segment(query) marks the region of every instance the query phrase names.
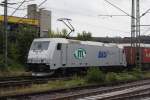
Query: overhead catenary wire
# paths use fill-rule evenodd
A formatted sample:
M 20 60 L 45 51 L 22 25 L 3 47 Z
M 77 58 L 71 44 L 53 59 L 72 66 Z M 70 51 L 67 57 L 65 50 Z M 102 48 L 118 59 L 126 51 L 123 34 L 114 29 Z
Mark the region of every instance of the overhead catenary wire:
M 38 8 L 42 6 L 43 4 L 47 2 L 47 0 L 45 0 L 39 4 L 38 7 Z M 22 19 L 19 20 L 18 23 L 23 20 L 23 18 L 26 18 L 27 17 L 27 13 L 26 15 L 22 17 Z
M 10 16 L 13 16 L 20 7 L 24 4 L 26 0 L 23 0 L 21 4 L 14 10 Z
M 132 16 L 117 6 L 113 4 L 107 0 L 103 0 L 108 3 L 114 7 L 122 12 L 128 16 L 133 18 L 133 16 Z
M 35 1 L 35 0 L 25 0 L 21 2 L 17 2 L 17 3 L 8 3 L 10 5 L 17 5 L 20 4 L 17 8 L 10 6 L 7 5 L 7 8 L 14 9 L 16 11 L 12 12 L 12 14 L 10 16 L 13 16 L 18 10 L 24 10 L 28 8 L 22 8 L 22 9 L 19 8 L 26 2 Z M 4 7 L 4 4 L 2 3 L 0 5 L 1 6 Z M 21 4 L 20 3 L 21 3 Z
M 44 4 L 47 0 L 44 0 L 39 6 L 39 7 Z M 128 12 L 125 16 L 129 16 Z M 22 17 L 24 18 L 28 16 L 26 15 L 24 16 Z M 21 21 L 22 21 L 22 19 L 18 20 Z M 106 0 L 107 1 L 109 2 L 110 1 Z M 131 14 L 130 17 L 132 17 Z M 110 2 L 110 3 L 111 3 L 112 2 Z M 119 8 L 119 7 L 118 6 L 118 8 Z M 122 10 L 122 9 L 121 8 L 121 10 Z
M 135 17 L 129 14 L 117 6 L 108 1 L 109 0 L 103 0 L 108 3 L 119 10 L 126 14 L 126 15 L 131 17 L 137 20 Z M 150 9 L 149 9 L 143 13 L 139 18 L 143 17 L 144 16 L 148 13 L 150 13 Z M 108 17 L 117 16 L 126 16 L 124 15 L 98 15 L 101 16 L 110 16 Z M 150 25 L 139 25 L 142 26 L 150 26 Z
M 8 8 L 13 9 L 17 9 L 15 7 L 7 6 Z M 19 8 L 18 10 L 26 10 L 28 8 L 20 8 L 22 9 Z
M 150 9 L 146 10 L 140 17 L 140 18 L 144 16 L 148 13 L 150 13 Z M 145 34 L 150 31 L 150 28 L 149 28 L 143 33 Z M 143 26 L 150 26 L 150 25 L 140 25 Z M 150 35 L 149 33 L 148 35 Z
M 26 0 L 25 2 L 36 1 L 34 0 Z M 15 4 L 17 5 L 18 3 L 18 5 L 23 2 L 17 2 Z
M 101 16 L 112 17 L 118 17 L 123 16 L 121 17 L 125 16 L 129 16 L 127 15 L 99 15 L 97 16 Z
M 143 34 L 147 34 L 147 32 L 149 32 L 150 30 L 150 26 L 148 29 L 143 32 Z M 150 34 L 148 34 L 149 36 Z
M 38 8 L 42 6 L 43 4 L 47 2 L 47 0 L 45 0 L 39 4 L 38 7 Z M 22 16 L 24 17 L 17 22 L 19 22 L 23 20 L 23 18 L 24 18 L 28 16 L 28 14 L 24 15 L 26 16 Z M 40 28 L 40 23 L 39 26 Z
M 39 4 L 38 7 L 42 6 L 43 4 L 47 2 L 47 0 L 45 0 Z
M 22 0 L 24 1 L 20 2 L 21 4 L 14 10 L 10 16 L 13 16 L 19 9 L 25 2 L 35 1 L 34 0 L 30 0 L 26 1 L 28 0 Z
M 140 18 L 144 16 L 148 13 L 149 13 L 150 9 L 149 9 L 141 15 Z

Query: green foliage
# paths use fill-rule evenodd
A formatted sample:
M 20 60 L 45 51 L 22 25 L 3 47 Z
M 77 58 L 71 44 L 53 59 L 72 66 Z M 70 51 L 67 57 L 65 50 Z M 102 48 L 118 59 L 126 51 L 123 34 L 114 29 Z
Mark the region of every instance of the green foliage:
M 4 43 L 3 36 L 4 38 L 3 34 L 3 30 L 2 23 L 0 23 L 0 54 L 2 54 L 2 53 L 4 49 L 3 50 L 4 44 L 3 46 Z
M 108 82 L 115 82 L 119 80 L 121 78 L 116 74 L 118 73 L 110 72 L 108 74 L 107 72 L 106 79 L 104 79 Z
M 98 69 L 100 68 L 90 68 L 88 71 L 86 78 L 87 82 L 90 83 L 100 83 L 101 81 L 101 83 L 105 82 L 103 83 L 107 82 L 110 83 L 115 82 L 122 81 L 137 80 L 142 78 L 145 76 L 141 73 L 143 72 L 139 69 L 135 69 L 132 71 L 131 72 L 127 71 L 121 72 L 122 73 L 109 72 L 105 74 Z
M 36 33 L 35 35 L 36 31 L 36 30 L 26 27 L 24 28 L 25 27 L 20 27 L 20 31 L 17 35 L 17 48 L 19 51 L 19 58 L 21 63 L 25 63 L 27 59 L 27 55 L 30 48 L 30 46 L 34 38 L 36 38 Z
M 89 32 L 83 31 L 82 33 L 78 33 L 77 38 L 79 40 L 87 41 L 92 40 L 92 34 Z
M 53 31 L 49 31 L 49 37 L 52 38 L 66 38 L 68 34 L 68 31 L 65 29 L 60 30 L 62 31 L 57 30 L 57 32 Z M 82 33 L 78 33 L 76 40 L 77 38 L 77 40 L 81 40 L 85 41 L 92 40 L 92 34 L 89 32 L 83 31 Z
M 5 69 L 4 66 L 4 57 L 1 53 L 0 56 L 0 70 L 4 70 Z
M 7 70 L 10 71 L 12 71 L 23 70 L 24 68 L 25 67 L 18 62 L 14 60 L 10 59 L 8 59 L 8 66 Z
M 66 29 L 62 29 L 62 32 L 63 36 L 67 36 L 68 35 L 68 31 Z
M 118 73 L 110 72 L 108 73 L 107 73 L 105 78 L 106 82 L 113 82 L 122 81 L 135 80 L 140 79 L 138 78 L 134 75 L 131 74 L 127 72 Z
M 66 38 L 66 37 L 68 33 L 69 32 L 65 29 L 62 29 L 61 33 L 59 30 L 56 32 L 53 31 L 49 32 L 49 37 L 52 38 Z
M 23 65 L 22 65 L 16 60 L 15 60 L 8 58 L 8 65 L 6 68 L 4 63 L 4 59 L 3 55 L 0 55 L 0 71 L 5 71 L 6 72 L 18 70 L 23 70 L 24 69 Z M 15 57 L 15 56 L 14 55 L 14 57 Z
M 8 49 L 8 54 L 10 58 L 16 61 L 19 61 L 19 55 L 20 57 L 19 53 L 19 49 L 16 48 L 18 47 L 17 44 L 11 43 L 11 45 L 10 43 L 8 47 L 9 51 Z
M 142 72 L 140 68 L 134 68 L 132 72 L 129 72 L 138 79 L 140 79 L 144 77 Z
M 122 72 L 124 73 L 120 73 L 118 74 L 120 78 L 119 77 L 119 81 L 124 81 L 133 80 L 137 80 L 137 77 L 127 72 Z
M 72 79 L 75 80 L 81 79 L 81 77 L 80 77 L 76 74 L 74 75 L 73 75 Z
M 20 25 L 14 30 L 12 30 L 8 31 L 8 68 L 5 68 L 4 65 L 4 37 L 2 33 L 3 33 L 3 27 L 2 29 L 3 25 L 1 23 L 0 26 L 0 30 L 1 28 L 0 33 L 0 65 L 1 69 L 0 70 L 2 69 L 6 70 L 13 69 L 18 69 L 22 67 L 24 63 L 25 64 L 27 59 L 27 55 L 31 44 L 34 38 L 36 38 L 37 29 L 33 27 L 26 25 Z M 19 64 L 21 63 L 22 65 Z
M 87 78 L 87 82 L 92 83 L 94 83 L 103 82 L 105 78 L 104 75 L 105 74 L 101 71 L 99 70 L 101 69 L 97 68 L 93 67 L 95 68 L 90 68 L 87 73 L 86 80 Z

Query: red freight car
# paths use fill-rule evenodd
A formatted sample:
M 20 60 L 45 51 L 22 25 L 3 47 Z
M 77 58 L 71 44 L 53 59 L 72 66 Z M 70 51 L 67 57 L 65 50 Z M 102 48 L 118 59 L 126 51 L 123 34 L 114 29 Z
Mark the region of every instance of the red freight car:
M 128 47 L 124 47 L 124 49 L 126 56 L 127 64 L 130 65 L 135 65 L 136 57 L 136 50 L 138 49 L 135 48 L 131 48 L 129 45 Z M 141 59 L 142 61 L 141 60 L 142 64 L 150 64 L 150 48 L 145 47 L 141 47 L 141 57 L 142 55 Z
M 135 50 L 137 49 L 129 47 L 124 47 L 124 51 L 126 56 L 126 60 L 128 65 L 134 65 L 135 63 L 135 53 L 136 51 Z
M 147 64 L 150 63 L 150 48 L 142 48 L 142 57 L 143 55 L 142 59 L 143 63 Z

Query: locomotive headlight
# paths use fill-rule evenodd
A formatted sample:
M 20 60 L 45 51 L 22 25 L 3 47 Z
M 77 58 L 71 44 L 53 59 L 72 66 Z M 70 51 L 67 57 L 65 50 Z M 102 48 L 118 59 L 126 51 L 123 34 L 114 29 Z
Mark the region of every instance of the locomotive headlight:
M 32 58 L 28 59 L 28 63 L 32 63 L 32 59 L 30 59 Z
M 42 63 L 46 63 L 46 59 L 42 59 L 41 62 Z

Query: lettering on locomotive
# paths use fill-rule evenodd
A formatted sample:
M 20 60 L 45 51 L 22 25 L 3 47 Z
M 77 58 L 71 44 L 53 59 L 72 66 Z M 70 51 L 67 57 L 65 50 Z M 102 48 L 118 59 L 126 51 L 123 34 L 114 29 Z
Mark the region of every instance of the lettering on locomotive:
M 74 53 L 74 56 L 75 58 L 80 60 L 85 58 L 86 56 L 86 50 L 82 48 L 77 49 Z
M 98 56 L 98 58 L 106 58 L 108 55 L 106 51 L 99 51 Z

